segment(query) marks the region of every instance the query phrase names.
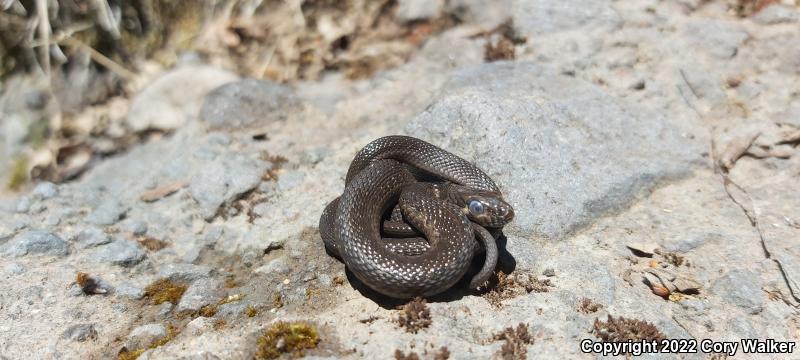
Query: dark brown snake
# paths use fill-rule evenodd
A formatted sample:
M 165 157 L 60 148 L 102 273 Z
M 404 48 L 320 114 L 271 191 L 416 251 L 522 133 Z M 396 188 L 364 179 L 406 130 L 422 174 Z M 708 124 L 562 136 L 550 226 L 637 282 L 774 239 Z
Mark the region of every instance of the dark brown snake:
M 404 136 L 388 136 L 373 141 L 359 151 L 349 167 L 343 194 L 325 207 L 320 219 L 320 233 L 326 247 L 331 254 L 341 259 L 354 275 L 369 287 L 383 294 L 397 298 L 434 295 L 450 288 L 464 276 L 474 256 L 483 250 L 487 253 L 483 268 L 470 280 L 470 287 L 476 288 L 485 282 L 494 270 L 498 255 L 495 239 L 486 228 L 494 229 L 496 233 L 514 217 L 513 208 L 503 200 L 498 187 L 489 176 L 469 162 L 440 148 L 416 138 Z

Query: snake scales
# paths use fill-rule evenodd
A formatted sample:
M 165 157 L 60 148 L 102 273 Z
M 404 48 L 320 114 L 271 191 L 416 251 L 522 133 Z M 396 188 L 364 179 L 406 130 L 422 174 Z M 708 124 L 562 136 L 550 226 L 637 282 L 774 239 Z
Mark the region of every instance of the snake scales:
M 486 259 L 481 271 L 470 280 L 470 288 L 478 287 L 489 278 L 497 262 L 497 250 L 494 238 L 486 228 L 498 231 L 514 217 L 513 208 L 503 200 L 498 187 L 488 175 L 467 161 L 427 142 L 408 136 L 387 136 L 373 141 L 358 152 L 348 170 L 343 194 L 327 205 L 320 218 L 320 234 L 329 253 L 341 259 L 355 276 L 371 288 L 383 294 L 397 298 L 434 295 L 448 289 L 464 276 L 474 256 L 482 251 L 486 251 Z

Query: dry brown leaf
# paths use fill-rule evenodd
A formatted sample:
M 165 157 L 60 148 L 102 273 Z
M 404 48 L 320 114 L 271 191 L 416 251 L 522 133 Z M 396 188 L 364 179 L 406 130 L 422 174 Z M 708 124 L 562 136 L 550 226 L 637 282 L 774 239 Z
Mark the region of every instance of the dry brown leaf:
M 142 194 L 140 198 L 142 201 L 149 202 L 153 202 L 170 195 L 176 192 L 182 188 L 188 186 L 188 180 L 183 179 L 161 185 L 153 189 L 147 191 Z

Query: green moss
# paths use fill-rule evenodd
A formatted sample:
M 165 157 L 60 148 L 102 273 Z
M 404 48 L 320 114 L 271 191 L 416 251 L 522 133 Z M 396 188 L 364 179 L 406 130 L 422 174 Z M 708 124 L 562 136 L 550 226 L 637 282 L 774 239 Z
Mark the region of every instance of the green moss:
M 146 351 L 146 349 L 141 348 L 143 349 L 137 349 L 130 351 L 129 351 L 125 349 L 119 353 L 117 359 L 120 360 L 133 360 L 137 359 L 140 355 Z
M 303 357 L 305 349 L 311 349 L 316 348 L 320 340 L 317 329 L 305 322 L 287 322 L 279 321 L 266 330 L 258 339 L 257 344 L 256 359 L 273 359 L 277 358 L 283 354 L 289 354 L 294 357 Z
M 165 302 L 169 302 L 173 304 L 177 304 L 187 288 L 187 284 L 172 281 L 172 280 L 164 278 L 156 281 L 149 285 L 145 289 L 145 295 L 151 299 L 154 304 L 160 304 Z
M 8 180 L 7 187 L 11 190 L 15 190 L 19 189 L 22 185 L 26 183 L 28 179 L 28 159 L 24 155 L 20 155 L 14 162 L 11 168 L 10 175 Z

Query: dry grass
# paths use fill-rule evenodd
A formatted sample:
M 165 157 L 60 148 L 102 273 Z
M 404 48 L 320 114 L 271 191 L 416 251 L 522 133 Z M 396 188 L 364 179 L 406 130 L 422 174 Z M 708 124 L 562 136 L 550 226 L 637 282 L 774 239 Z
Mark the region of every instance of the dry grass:
M 492 339 L 494 341 L 504 341 L 503 345 L 502 345 L 497 357 L 506 360 L 522 360 L 527 359 L 527 345 L 531 344 L 535 341 L 529 332 L 527 324 L 519 323 L 516 328 L 508 327 L 501 332 L 494 335 Z
M 518 271 L 511 275 L 508 275 L 501 271 L 495 274 L 490 280 L 490 290 L 483 295 L 486 300 L 496 308 L 502 307 L 504 301 L 515 297 L 533 292 L 547 292 L 553 286 L 549 279 L 539 280 L 534 273 L 522 271 Z
M 402 306 L 401 313 L 397 320 L 396 320 L 400 327 L 404 327 L 408 333 L 417 333 L 418 331 L 431 325 L 432 321 L 429 310 L 424 299 L 418 297 L 406 304 Z
M 596 319 L 593 328 L 593 333 L 600 339 L 606 342 L 622 342 L 630 340 L 635 341 L 645 340 L 650 341 L 659 341 L 664 339 L 664 335 L 653 325 L 647 322 L 635 319 L 629 319 L 622 317 L 613 317 L 610 314 L 605 322 Z
M 31 180 L 70 181 L 88 169 L 100 158 L 118 153 L 160 134 L 135 133 L 125 126 L 124 117 L 130 98 L 162 70 L 174 66 L 182 54 L 190 52 L 199 56 L 201 61 L 251 77 L 286 83 L 318 79 L 324 72 L 340 72 L 351 78 L 366 78 L 378 71 L 404 64 L 427 38 L 455 24 L 447 13 L 433 20 L 402 23 L 395 19 L 396 2 L 392 0 L 349 0 L 345 1 L 311 0 L 292 1 L 274 0 L 205 0 L 201 1 L 137 0 L 118 2 L 17 1 L 11 0 L 11 7 L 0 12 L 0 80 L 23 77 L 41 79 L 48 94 L 56 95 L 48 102 L 54 105 L 46 117 L 54 120 L 44 126 L 41 146 L 35 147 L 33 141 L 12 158 L 19 158 L 6 181 L 6 189 L 17 192 Z M 280 168 L 278 164 L 267 176 L 275 179 Z

